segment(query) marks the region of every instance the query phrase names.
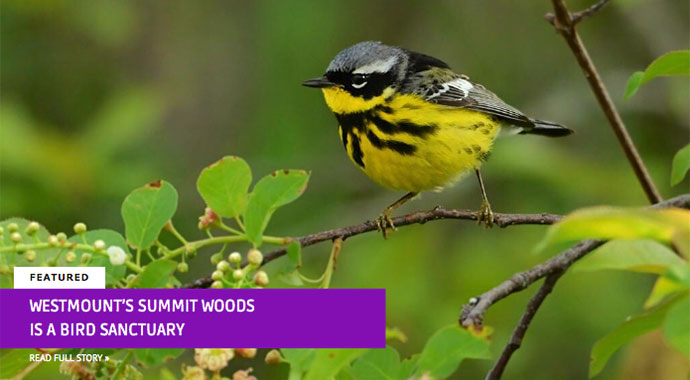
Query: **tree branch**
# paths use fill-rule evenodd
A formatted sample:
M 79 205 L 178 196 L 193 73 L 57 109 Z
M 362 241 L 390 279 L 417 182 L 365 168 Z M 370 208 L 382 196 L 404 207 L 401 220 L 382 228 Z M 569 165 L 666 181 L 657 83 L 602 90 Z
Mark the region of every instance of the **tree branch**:
M 533 283 L 544 277 L 560 272 L 565 271 L 568 267 L 581 258 L 604 243 L 603 241 L 588 240 L 579 243 L 567 250 L 553 257 L 548 260 L 529 269 L 515 274 L 497 286 L 477 297 L 470 299 L 469 303 L 463 306 L 460 318 L 461 325 L 465 327 L 483 325 L 483 315 L 489 307 L 498 301 L 512 294 L 522 290 L 528 287 Z
M 543 277 L 548 277 L 542 288 L 530 301 L 522 318 L 497 362 L 487 376 L 487 379 L 499 379 L 513 352 L 519 348 L 523 337 L 530 322 L 546 296 L 550 293 L 557 280 L 575 262 L 606 242 L 604 241 L 587 240 L 581 242 L 548 260 L 529 269 L 515 274 L 497 286 L 484 293 L 480 296 L 471 298 L 467 304 L 463 306 L 459 322 L 463 327 L 482 326 L 484 314 L 489 307 L 498 301 L 516 292 L 523 290 Z M 690 194 L 684 194 L 650 206 L 653 209 L 676 207 L 690 209 Z
M 525 311 L 518 324 L 512 334 L 509 342 L 505 347 L 496 363 L 486 376 L 485 380 L 496 380 L 500 379 L 507 364 L 515 351 L 520 348 L 523 339 L 528 327 L 537 311 L 546 297 L 550 294 L 559 278 L 563 275 L 564 271 L 560 270 L 553 273 L 546 277 L 545 281 L 536 294 L 532 297 L 528 303 Z
M 649 174 L 623 122 L 582 41 L 575 28 L 576 24 L 584 18 L 593 14 L 604 6 L 608 2 L 604 0 L 580 12 L 570 13 L 564 0 L 552 0 L 554 13 L 545 15 L 546 20 L 552 24 L 556 30 L 567 42 L 583 72 L 592 90 L 611 126 L 647 197 L 652 204 L 657 203 L 663 199 Z
M 430 221 L 448 219 L 477 220 L 477 212 L 468 210 L 456 209 L 448 209 L 439 206 L 431 210 L 413 212 L 406 215 L 393 218 L 394 226 L 399 227 L 415 224 L 423 224 Z M 328 230 L 300 237 L 295 239 L 304 247 L 339 238 L 344 240 L 350 237 L 377 230 L 376 221 L 366 221 L 360 224 Z M 515 225 L 549 225 L 559 221 L 562 217 L 558 215 L 544 213 L 536 214 L 518 214 L 494 213 L 495 225 L 502 228 Z M 211 277 L 205 277 L 184 285 L 183 288 L 208 288 L 212 282 Z M 262 266 L 286 254 L 286 248 L 283 247 L 265 254 Z

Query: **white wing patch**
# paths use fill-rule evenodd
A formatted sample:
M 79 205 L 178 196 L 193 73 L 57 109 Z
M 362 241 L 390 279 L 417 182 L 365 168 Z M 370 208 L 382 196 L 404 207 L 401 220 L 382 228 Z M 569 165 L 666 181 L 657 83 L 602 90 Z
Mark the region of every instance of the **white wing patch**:
M 353 74 L 362 74 L 381 73 L 385 73 L 389 71 L 397 62 L 398 59 L 395 55 L 384 60 L 378 60 L 364 66 L 360 67 L 353 71 Z
M 447 96 L 457 100 L 461 100 L 468 96 L 469 92 L 474 86 L 472 83 L 465 79 L 461 78 L 458 78 L 448 82 L 438 85 L 435 89 L 436 91 L 431 94 L 427 95 L 427 99 L 430 100 L 436 98 L 440 96 Z

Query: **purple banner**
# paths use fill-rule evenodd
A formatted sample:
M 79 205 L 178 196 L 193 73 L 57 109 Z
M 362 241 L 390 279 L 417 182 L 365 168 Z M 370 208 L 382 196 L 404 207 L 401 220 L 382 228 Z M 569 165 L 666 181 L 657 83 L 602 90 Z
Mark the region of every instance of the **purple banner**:
M 385 348 L 385 289 L 157 289 L 0 289 L 0 348 L 295 348 Z

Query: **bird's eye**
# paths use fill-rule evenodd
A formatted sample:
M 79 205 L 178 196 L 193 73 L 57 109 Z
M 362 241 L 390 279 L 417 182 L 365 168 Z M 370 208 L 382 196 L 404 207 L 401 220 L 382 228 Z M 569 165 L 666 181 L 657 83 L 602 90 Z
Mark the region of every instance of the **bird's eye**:
M 367 84 L 367 76 L 363 74 L 354 74 L 352 77 L 352 86 L 357 89 L 359 89 L 363 87 Z

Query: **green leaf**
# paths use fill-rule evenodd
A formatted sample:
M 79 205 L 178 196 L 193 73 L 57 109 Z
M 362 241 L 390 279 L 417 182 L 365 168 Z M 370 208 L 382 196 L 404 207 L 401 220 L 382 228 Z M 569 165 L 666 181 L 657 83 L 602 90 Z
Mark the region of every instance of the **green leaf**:
M 174 283 L 177 281 L 173 276 L 177 266 L 177 262 L 169 260 L 159 260 L 150 263 L 144 267 L 144 270 L 139 274 L 135 278 L 130 285 L 131 288 L 142 288 L 146 289 L 163 288 L 169 283 Z
M 253 243 L 257 247 L 261 245 L 263 233 L 273 213 L 276 209 L 297 199 L 305 190 L 309 177 L 309 172 L 298 170 L 285 170 L 275 172 L 262 178 L 254 187 L 249 199 L 247 207 L 244 215 L 244 222 L 248 240 Z
M 646 312 L 630 317 L 623 323 L 596 342 L 592 350 L 589 371 L 589 378 L 593 377 L 600 373 L 610 358 L 619 348 L 633 340 L 635 338 L 659 327 L 662 323 L 671 306 L 677 302 L 680 298 L 676 298 Z
M 399 373 L 399 377 L 405 379 L 411 378 L 417 369 L 417 364 L 419 360 L 420 354 L 415 354 L 408 358 L 403 360 L 401 364 Z
M 675 186 L 683 180 L 690 169 L 690 144 L 689 144 L 679 150 L 675 155 L 672 162 L 671 181 L 671 186 Z
M 659 76 L 667 76 L 690 75 L 690 50 L 668 52 L 656 59 L 646 68 L 643 83 L 645 83 Z
M 91 245 L 97 240 L 103 240 L 107 247 L 114 246 L 119 246 L 128 254 L 130 253 L 125 238 L 119 233 L 115 231 L 106 229 L 100 229 L 96 230 L 90 230 L 82 235 L 76 235 L 69 238 L 67 242 L 80 244 L 85 243 Z M 100 254 L 91 254 L 92 258 L 88 266 L 93 267 L 106 267 L 106 285 L 112 285 L 125 276 L 126 270 L 126 265 L 114 266 L 112 265 L 108 256 Z M 63 254 L 58 264 L 64 266 L 80 266 L 81 257 L 85 251 L 78 249 L 74 249 L 77 258 L 71 263 L 67 263 Z
M 642 84 L 642 80 L 644 76 L 644 72 L 638 71 L 631 75 L 627 83 L 624 95 L 624 100 L 628 99 L 634 95 Z
M 125 226 L 125 230 L 128 243 L 133 247 L 140 249 L 145 249 L 150 247 L 154 242 L 158 236 L 161 230 L 175 213 L 177 206 L 178 197 L 177 192 L 173 186 L 165 181 L 157 180 L 131 192 L 125 199 L 122 205 L 121 211 Z
M 419 359 L 416 375 L 420 376 L 426 373 L 435 378 L 446 378 L 456 371 L 461 361 L 466 358 L 475 358 L 486 359 L 490 358 L 489 345 L 488 341 L 474 335 L 470 332 L 455 325 L 451 325 L 439 330 L 429 339 L 422 352 Z
M 286 249 L 287 263 L 282 266 L 278 273 L 278 278 L 288 285 L 299 286 L 303 285 L 303 282 L 298 275 L 297 270 L 301 265 L 301 244 L 296 241 L 289 244 Z
M 286 254 L 291 264 L 294 268 L 292 269 L 298 269 L 301 265 L 301 243 L 297 241 L 294 241 L 287 246 L 286 250 Z
M 580 260 L 573 267 L 574 271 L 620 270 L 624 270 L 647 273 L 664 274 L 669 267 L 676 265 L 686 265 L 685 261 L 678 257 L 671 249 L 664 245 L 651 240 L 614 240 L 605 244 Z
M 400 375 L 400 369 L 401 365 L 399 355 L 397 351 L 389 346 L 383 349 L 373 349 L 368 351 L 353 363 L 352 367 L 350 372 L 356 380 L 391 380 L 404 379 Z
M 13 378 L 25 369 L 30 364 L 29 355 L 39 353 L 34 349 L 10 349 L 4 351 L 0 357 L 0 375 L 0 379 L 9 379 Z
M 690 359 L 690 297 L 686 297 L 671 307 L 663 324 L 663 334 L 666 340 L 675 348 L 688 358 Z
M 624 98 L 627 99 L 636 93 L 641 85 L 657 77 L 664 76 L 669 76 L 690 75 L 690 51 L 685 50 L 683 51 L 673 51 L 665 54 L 654 60 L 646 69 L 644 73 L 638 72 L 634 73 L 629 80 L 626 89 Z
M 151 367 L 157 365 L 162 364 L 167 361 L 175 358 L 184 352 L 184 349 L 178 348 L 166 348 L 160 349 L 133 349 L 132 350 L 137 361 L 142 365 Z
M 246 200 L 249 187 L 252 177 L 250 166 L 242 159 L 234 156 L 226 156 L 202 170 L 197 182 L 197 189 L 208 206 L 220 216 L 230 218 L 241 215 L 246 207 Z
M 367 351 L 366 349 L 317 349 L 314 359 L 304 379 L 307 380 L 319 380 L 330 379 L 336 375 L 340 370 Z
M 304 285 L 304 283 L 298 274 L 297 270 L 287 271 L 283 269 L 278 272 L 278 279 L 284 283 L 288 285 L 295 286 L 300 286 Z
M 281 349 L 283 360 L 290 364 L 289 380 L 298 380 L 302 379 L 304 373 L 311 365 L 316 354 L 316 349 Z
M 690 228 L 690 214 L 687 210 L 673 209 L 656 210 L 623 208 L 600 206 L 580 209 L 573 212 L 557 223 L 549 227 L 545 236 L 535 249 L 539 251 L 556 252 L 566 248 L 579 241 L 587 239 L 600 239 L 604 240 L 621 239 L 651 239 L 666 243 L 675 242 L 676 237 L 687 233 Z
M 680 292 L 688 289 L 687 285 L 669 278 L 666 276 L 659 276 L 656 281 L 649 295 L 644 304 L 644 308 L 647 309 L 654 307 L 670 297 Z

